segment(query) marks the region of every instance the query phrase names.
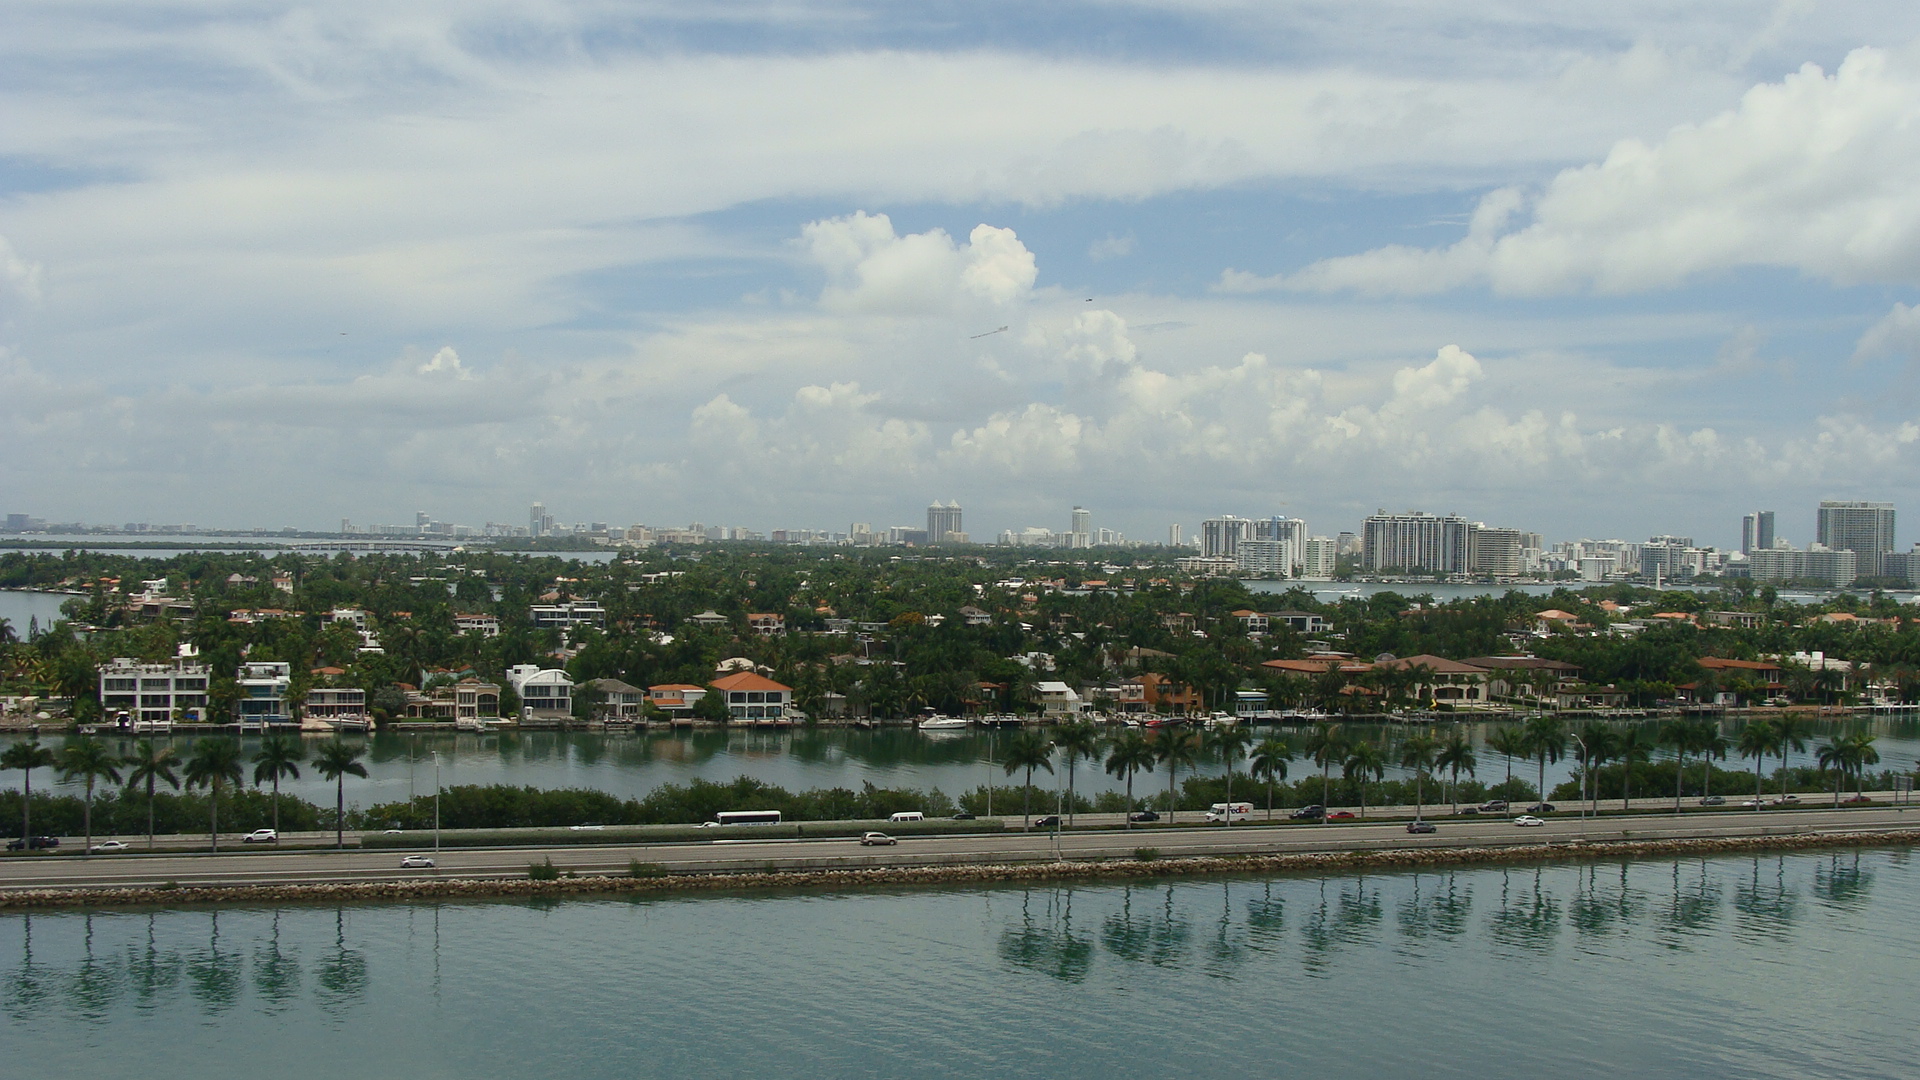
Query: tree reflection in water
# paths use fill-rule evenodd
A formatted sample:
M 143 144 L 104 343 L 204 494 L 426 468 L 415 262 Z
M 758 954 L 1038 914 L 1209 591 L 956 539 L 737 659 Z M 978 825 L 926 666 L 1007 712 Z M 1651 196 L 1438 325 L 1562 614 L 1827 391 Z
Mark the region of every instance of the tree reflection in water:
M 1233 969 L 1245 963 L 1248 951 L 1246 930 L 1234 922 L 1232 911 L 1232 884 L 1224 881 L 1221 885 L 1221 907 L 1215 933 L 1209 938 L 1207 951 L 1209 960 L 1206 970 L 1211 977 L 1231 978 Z
M 1797 897 L 1788 888 L 1785 878 L 1785 856 L 1771 860 L 1774 865 L 1771 873 L 1763 872 L 1763 857 L 1755 857 L 1751 860 L 1748 875 L 1736 884 L 1734 902 L 1738 929 L 1742 937 L 1750 939 L 1764 938 L 1782 940 L 1788 938 L 1797 915 Z
M 140 1010 L 149 1011 L 159 1007 L 170 999 L 181 978 L 183 963 L 177 952 L 170 950 L 163 952 L 157 947 L 155 912 L 147 915 L 144 948 L 129 945 L 126 962 L 130 983 Z
M 1191 922 L 1175 911 L 1174 885 L 1164 885 L 1163 911 L 1159 913 L 1135 914 L 1133 902 L 1136 886 L 1123 886 L 1121 909 L 1104 920 L 1101 934 L 1102 945 L 1112 954 L 1126 960 L 1164 966 L 1176 963 L 1185 957 L 1191 935 Z
M 1580 869 L 1576 894 L 1570 905 L 1569 920 L 1582 937 L 1595 938 L 1626 932 L 1645 915 L 1646 898 L 1628 884 L 1629 864 L 1623 861 L 1610 870 L 1595 862 Z
M 345 939 L 344 922 L 346 907 L 336 908 L 336 933 L 333 951 L 321 959 L 315 966 L 316 999 L 323 1010 L 339 1019 L 347 1007 L 364 1000 L 369 972 L 364 953 L 347 947 Z
M 1670 949 L 1688 949 L 1693 939 L 1711 929 L 1718 919 L 1722 902 L 1722 887 L 1714 877 L 1709 863 L 1703 858 L 1696 864 L 1698 872 L 1689 883 L 1683 883 L 1685 864 L 1677 861 L 1672 864 L 1669 897 L 1657 910 L 1657 940 Z
M 998 949 L 1003 959 L 1013 965 L 1042 973 L 1064 982 L 1078 983 L 1084 980 L 1091 965 L 1094 945 L 1089 938 L 1074 932 L 1072 920 L 1073 889 L 1048 890 L 1038 916 L 1033 909 L 1033 890 L 1022 891 L 1021 926 L 1002 931 Z
M 1260 897 L 1249 900 L 1247 904 L 1247 920 L 1251 939 L 1256 943 L 1256 947 L 1269 943 L 1283 933 L 1285 928 L 1284 909 L 1284 899 L 1273 894 L 1273 881 L 1269 879 L 1263 883 L 1263 891 Z
M 1548 894 L 1544 890 L 1544 868 L 1536 867 L 1532 874 L 1531 890 L 1516 898 L 1513 892 L 1514 871 L 1502 869 L 1499 907 L 1489 918 L 1489 936 L 1498 943 L 1542 953 L 1550 949 L 1561 928 L 1561 902 Z
M 1423 942 L 1437 938 L 1448 939 L 1459 937 L 1467 928 L 1471 910 L 1471 890 L 1461 889 L 1453 872 L 1438 875 L 1414 874 L 1411 881 L 1411 892 L 1396 908 L 1396 920 L 1403 943 Z
M 1319 903 L 1307 912 L 1302 927 L 1303 942 L 1306 952 L 1303 963 L 1309 975 L 1322 975 L 1329 969 L 1332 955 L 1341 947 L 1372 945 L 1377 938 L 1375 932 L 1384 919 L 1384 908 L 1377 887 L 1371 887 L 1364 877 L 1341 880 L 1337 897 L 1330 901 L 1327 892 L 1328 881 L 1319 880 Z
M 263 1003 L 263 1011 L 271 1015 L 288 1009 L 298 996 L 301 984 L 301 974 L 297 959 L 283 951 L 280 938 L 281 913 L 277 910 L 273 913 L 269 939 L 255 948 L 253 959 L 253 979 L 256 991 Z
M 22 927 L 21 960 L 9 977 L 3 1005 L 8 1016 L 18 1021 L 24 1021 L 52 996 L 54 973 L 42 970 L 35 962 L 32 942 L 33 916 L 29 913 L 21 915 Z
M 1874 875 L 1872 871 L 1861 867 L 1861 854 L 1856 850 L 1850 853 L 1833 853 L 1822 863 L 1815 866 L 1810 890 L 1815 898 L 1826 906 L 1837 909 L 1856 909 L 1865 906 Z
M 107 1016 L 111 1006 L 123 991 L 123 974 L 111 962 L 103 962 L 95 956 L 95 913 L 87 912 L 83 917 L 83 955 L 78 969 L 69 983 L 67 997 L 75 1013 L 84 1019 L 98 1020 Z
M 238 999 L 242 986 L 242 958 L 239 952 L 222 952 L 219 925 L 220 912 L 210 912 L 208 947 L 188 955 L 185 967 L 190 994 L 200 1002 L 205 1012 L 216 1015 L 230 1009 Z

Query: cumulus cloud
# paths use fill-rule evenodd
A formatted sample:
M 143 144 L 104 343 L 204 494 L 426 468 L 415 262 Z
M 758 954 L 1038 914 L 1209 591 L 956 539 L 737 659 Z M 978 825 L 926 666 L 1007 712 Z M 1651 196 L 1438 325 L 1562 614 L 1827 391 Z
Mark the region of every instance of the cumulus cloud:
M 471 372 L 464 368 L 458 354 L 452 346 L 445 346 L 436 352 L 431 359 L 417 368 L 418 373 L 424 375 L 443 374 L 461 380 L 471 379 Z
M 0 313 L 13 304 L 37 304 L 41 298 L 42 269 L 40 265 L 23 260 L 15 251 L 4 236 L 0 236 Z
M 1888 313 L 1860 336 L 1854 351 L 1854 360 L 1861 360 L 1889 354 L 1920 359 L 1920 308 L 1897 302 Z
M 835 312 L 902 315 L 944 313 L 971 306 L 1007 306 L 1028 295 L 1038 274 L 1034 257 L 1011 230 L 980 223 L 971 231 L 965 244 L 958 244 L 942 228 L 899 237 L 887 215 L 859 213 L 807 224 L 800 239 L 810 256 L 826 273 L 829 281 L 821 296 L 821 305 Z
M 1661 141 L 1621 140 L 1601 162 L 1561 171 L 1536 197 L 1505 187 L 1483 198 L 1465 238 L 1441 249 L 1397 245 L 1317 262 L 1295 274 L 1264 278 L 1230 269 L 1219 282 L 1224 291 L 1283 289 L 1424 295 L 1481 283 L 1502 294 L 1531 295 L 1586 290 L 1621 293 L 1678 285 L 1701 274 L 1747 266 L 1782 267 L 1837 283 L 1920 282 L 1920 73 L 1912 56 L 1863 47 L 1851 53 L 1831 76 L 1810 63 L 1781 81 L 1752 87 L 1737 106 L 1703 123 L 1678 126 Z

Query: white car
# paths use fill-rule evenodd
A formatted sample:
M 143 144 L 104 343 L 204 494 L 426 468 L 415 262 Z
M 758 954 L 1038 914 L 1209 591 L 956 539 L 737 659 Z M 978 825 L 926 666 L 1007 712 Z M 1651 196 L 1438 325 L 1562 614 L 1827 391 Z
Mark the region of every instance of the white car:
M 242 839 L 244 843 L 277 843 L 278 839 L 276 830 L 269 828 L 262 828 L 251 832 Z
M 408 869 L 436 868 L 436 864 L 433 858 L 423 855 L 408 855 L 402 861 L 399 868 Z
M 1542 818 L 1531 815 L 1520 815 L 1514 819 L 1513 824 L 1520 827 L 1539 827 L 1544 826 L 1545 822 Z
M 89 848 L 89 853 L 103 853 L 120 852 L 129 850 L 129 846 L 124 842 L 117 840 L 108 840 L 95 844 Z
M 859 843 L 864 846 L 891 846 L 897 843 L 896 839 L 884 833 L 871 831 L 863 833 Z

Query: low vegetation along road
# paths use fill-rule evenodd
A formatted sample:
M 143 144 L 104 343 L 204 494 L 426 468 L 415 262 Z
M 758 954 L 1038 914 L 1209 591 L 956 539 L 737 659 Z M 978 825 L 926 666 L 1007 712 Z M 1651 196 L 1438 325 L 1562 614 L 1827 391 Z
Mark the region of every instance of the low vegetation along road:
M 1677 817 L 1589 818 L 1560 815 L 1537 827 L 1520 827 L 1507 816 L 1449 818 L 1431 835 L 1409 835 L 1401 822 L 1286 827 L 1247 825 L 1124 831 L 1081 831 L 950 835 L 901 839 L 894 847 L 863 847 L 854 839 L 765 840 L 739 839 L 673 843 L 443 850 L 434 869 L 401 869 L 406 850 L 250 851 L 192 854 L 120 854 L 88 858 L 23 856 L 0 859 L 0 889 L 181 885 L 306 884 L 440 878 L 525 877 L 530 864 L 550 861 L 561 873 L 625 874 L 636 861 L 673 873 L 889 867 L 1132 857 L 1149 845 L 1159 856 L 1230 855 L 1553 844 L 1584 842 L 1899 831 L 1920 825 L 1920 809 L 1777 810 L 1762 815 L 1700 814 Z

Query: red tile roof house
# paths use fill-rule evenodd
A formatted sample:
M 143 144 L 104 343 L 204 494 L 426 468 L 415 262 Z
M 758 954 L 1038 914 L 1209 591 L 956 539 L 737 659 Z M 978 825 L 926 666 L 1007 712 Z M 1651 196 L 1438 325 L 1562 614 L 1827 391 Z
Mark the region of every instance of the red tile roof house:
M 713 680 L 710 685 L 713 691 L 723 695 L 734 723 L 790 723 L 795 718 L 790 709 L 792 689 L 751 671 L 739 671 Z

